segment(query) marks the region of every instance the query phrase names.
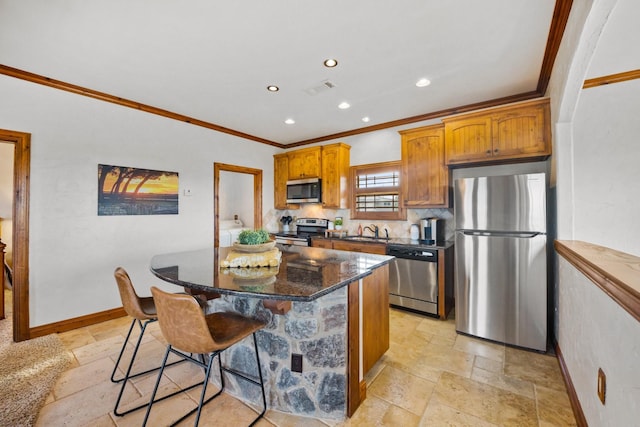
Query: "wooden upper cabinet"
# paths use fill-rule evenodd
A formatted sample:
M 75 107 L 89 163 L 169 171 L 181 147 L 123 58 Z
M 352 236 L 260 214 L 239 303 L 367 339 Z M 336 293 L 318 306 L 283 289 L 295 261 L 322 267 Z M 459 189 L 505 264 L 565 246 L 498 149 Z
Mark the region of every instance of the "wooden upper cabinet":
M 313 147 L 289 152 L 288 154 L 289 160 L 289 180 L 309 178 L 317 178 L 321 176 L 321 147 Z
M 274 155 L 274 209 L 288 209 L 289 207 L 286 201 L 286 184 L 288 179 L 289 169 L 289 156 L 286 153 Z
M 449 207 L 449 171 L 445 163 L 444 125 L 433 125 L 399 132 L 401 136 L 402 175 L 403 183 L 403 205 L 408 208 L 439 207 Z
M 298 209 L 299 205 L 286 204 L 286 185 L 288 180 L 311 178 L 322 178 L 322 197 L 323 207 L 330 208 L 348 208 L 349 196 L 348 182 L 350 162 L 350 146 L 342 143 L 328 145 L 296 150 L 274 155 L 274 209 Z
M 547 142 L 550 139 L 547 137 L 548 131 L 545 126 L 550 126 L 549 121 L 544 119 L 548 116 L 549 107 L 547 102 L 546 107 L 543 105 L 520 108 L 516 110 L 508 110 L 496 113 L 492 119 L 492 143 L 494 155 L 514 157 L 527 156 L 531 154 L 538 155 L 542 153 L 550 154 Z
M 443 120 L 445 127 L 446 155 L 446 164 L 451 165 L 474 163 L 498 163 L 513 160 L 535 158 L 545 158 L 551 154 L 550 112 L 548 99 L 530 101 L 511 106 L 497 108 L 475 113 L 461 115 Z
M 324 208 L 348 208 L 349 193 L 348 182 L 350 162 L 350 146 L 342 143 L 322 146 L 321 170 L 322 186 L 322 203 Z
M 449 122 L 445 121 L 446 159 L 446 164 L 471 162 L 485 159 L 491 156 L 492 151 L 491 130 L 491 117 L 474 117 L 472 118 L 462 119 Z

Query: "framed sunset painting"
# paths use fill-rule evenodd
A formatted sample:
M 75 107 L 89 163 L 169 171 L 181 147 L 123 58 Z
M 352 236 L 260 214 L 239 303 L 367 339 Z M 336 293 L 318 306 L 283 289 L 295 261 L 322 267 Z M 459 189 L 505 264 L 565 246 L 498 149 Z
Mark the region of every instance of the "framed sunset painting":
M 125 215 L 167 215 L 178 214 L 178 197 L 179 189 L 177 172 L 171 172 L 137 168 L 98 164 L 98 216 Z

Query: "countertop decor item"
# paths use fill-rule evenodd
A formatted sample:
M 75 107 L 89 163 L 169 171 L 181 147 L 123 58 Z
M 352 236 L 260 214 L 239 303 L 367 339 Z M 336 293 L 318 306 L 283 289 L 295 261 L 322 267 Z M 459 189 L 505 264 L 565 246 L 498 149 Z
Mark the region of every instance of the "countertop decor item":
M 291 216 L 282 216 L 280 219 L 280 221 L 283 225 L 283 231 L 286 232 L 290 230 L 290 224 L 292 223 L 293 219 L 293 217 Z
M 274 239 L 265 243 L 257 244 L 244 244 L 237 242 L 233 242 L 233 249 L 239 252 L 252 253 L 256 253 L 265 252 L 272 249 L 276 243 Z
M 237 246 L 234 246 L 221 263 L 220 266 L 224 268 L 243 267 L 253 268 L 258 267 L 277 267 L 280 263 L 282 255 L 281 251 L 277 248 L 273 247 L 270 249 L 252 252 L 237 250 Z M 250 247 L 250 245 L 245 245 L 246 247 Z
M 342 229 L 343 221 L 342 217 L 336 217 L 334 221 L 335 228 L 336 230 L 340 230 Z
M 241 245 L 257 245 L 266 243 L 270 242 L 270 237 L 268 232 L 264 229 L 252 230 L 247 229 L 242 231 L 238 236 L 238 243 Z
M 280 250 L 275 247 L 276 241 L 270 239 L 269 233 L 263 229 L 257 230 L 244 230 L 239 234 L 238 239 L 232 246 L 232 250 L 221 264 L 222 267 L 275 267 L 280 264 L 281 254 Z

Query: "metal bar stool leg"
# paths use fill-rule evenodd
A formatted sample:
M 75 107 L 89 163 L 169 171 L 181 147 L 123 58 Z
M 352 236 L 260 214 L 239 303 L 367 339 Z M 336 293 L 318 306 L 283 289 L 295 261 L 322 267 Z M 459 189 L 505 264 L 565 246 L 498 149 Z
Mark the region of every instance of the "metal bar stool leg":
M 145 331 L 148 324 L 156 320 L 146 320 L 143 325 L 138 319 L 138 323 L 141 324 L 141 331 L 139 336 L 126 372 L 124 377 L 120 380 L 114 381 L 112 373 L 112 381 L 117 382 L 122 382 L 122 384 L 114 408 L 114 414 L 117 416 L 123 416 L 146 405 L 139 406 L 123 412 L 118 412 L 118 408 L 126 386 L 130 378 L 131 379 L 156 370 L 160 368 L 153 368 L 131 376 L 131 371 Z M 114 375 L 117 368 L 129 338 L 131 332 L 133 328 L 133 324 L 137 321 L 134 320 L 128 334 L 117 362 L 114 371 Z
M 137 319 L 134 319 L 132 323 L 113 371 L 111 378 L 111 381 L 115 383 L 122 383 L 114 408 L 114 415 L 118 416 L 122 416 L 147 406 L 147 403 L 129 409 L 123 412 L 119 412 L 119 406 L 127 384 L 130 379 L 134 378 L 159 370 L 160 366 L 153 368 L 131 375 L 131 372 L 146 329 L 149 324 L 156 321 L 158 319 L 151 319 L 144 322 L 144 323 Z M 138 338 L 124 377 L 118 379 L 114 379 L 115 373 L 118 367 L 128 342 L 135 323 L 138 323 L 141 329 L 140 334 Z M 171 366 L 175 364 L 184 362 L 186 360 L 182 359 L 165 365 L 167 366 Z
M 133 319 L 125 339 L 113 370 L 110 378 L 113 383 L 119 383 L 125 380 L 124 375 L 122 378 L 116 379 L 115 376 L 125 351 L 135 324 L 138 324 L 142 330 L 144 329 L 141 322 L 137 319 Z M 134 352 L 137 351 L 137 348 L 142 338 L 142 333 L 141 333 L 137 342 Z

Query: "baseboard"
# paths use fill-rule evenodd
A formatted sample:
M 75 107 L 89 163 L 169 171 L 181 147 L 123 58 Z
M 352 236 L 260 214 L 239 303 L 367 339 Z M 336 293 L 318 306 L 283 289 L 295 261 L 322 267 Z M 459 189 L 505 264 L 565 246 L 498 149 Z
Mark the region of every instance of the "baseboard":
M 568 369 L 566 365 L 560 348 L 557 342 L 555 342 L 555 350 L 557 357 L 567 390 L 574 415 L 578 427 L 588 427 L 588 425 L 575 389 L 572 382 Z
M 65 332 L 83 327 L 126 316 L 127 314 L 122 306 L 118 308 L 112 309 L 100 312 L 78 317 L 62 321 L 30 328 L 29 333 L 29 339 L 47 335 L 54 333 L 58 333 Z

